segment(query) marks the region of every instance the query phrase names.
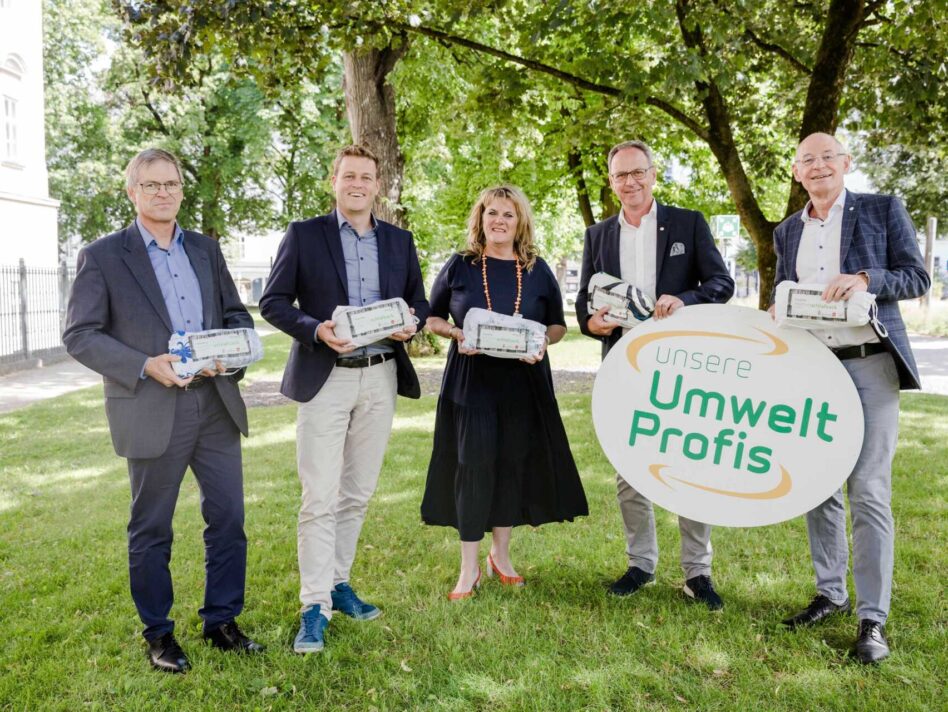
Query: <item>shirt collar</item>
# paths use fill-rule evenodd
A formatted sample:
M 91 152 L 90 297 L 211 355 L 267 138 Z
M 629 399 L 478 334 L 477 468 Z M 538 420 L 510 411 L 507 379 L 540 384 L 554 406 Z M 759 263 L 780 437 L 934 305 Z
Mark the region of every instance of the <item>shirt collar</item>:
M 139 217 L 136 217 L 136 224 L 139 230 L 147 250 L 152 242 L 158 243 L 156 239 L 143 225 Z M 175 230 L 172 242 L 174 243 L 181 244 L 183 237 L 183 232 L 178 224 L 175 222 Z
M 657 202 L 653 197 L 650 209 L 643 217 L 638 228 L 628 223 L 624 216 L 624 211 L 620 205 L 619 216 L 619 221 L 621 226 L 633 229 L 640 229 L 646 220 L 650 220 L 655 221 L 657 218 Z
M 335 212 L 338 226 L 341 230 L 344 226 L 348 226 L 354 230 L 349 221 L 343 215 L 340 210 L 336 209 Z M 371 228 L 374 231 L 377 227 L 377 222 L 374 214 L 370 214 Z
M 808 201 L 805 206 L 801 215 L 801 219 L 804 224 L 812 222 L 829 222 L 838 213 L 842 212 L 844 208 L 847 195 L 846 189 L 844 188 L 832 205 L 825 221 L 810 216 L 810 209 L 813 201 Z

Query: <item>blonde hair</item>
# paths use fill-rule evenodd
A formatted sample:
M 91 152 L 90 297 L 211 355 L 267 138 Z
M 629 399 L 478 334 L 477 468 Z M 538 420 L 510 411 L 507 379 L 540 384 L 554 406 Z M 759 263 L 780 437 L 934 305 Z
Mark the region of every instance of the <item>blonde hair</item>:
M 344 147 L 338 151 L 332 165 L 332 176 L 337 175 L 339 166 L 344 157 L 350 157 L 366 158 L 374 162 L 376 167 L 376 172 L 378 175 L 379 160 L 375 153 L 371 151 L 368 147 L 358 144 L 353 144 Z
M 509 185 L 500 185 L 483 190 L 474 205 L 468 219 L 467 248 L 464 254 L 473 257 L 475 262 L 483 257 L 486 249 L 486 238 L 483 227 L 483 214 L 488 204 L 496 199 L 506 199 L 513 203 L 518 220 L 514 239 L 513 250 L 518 261 L 529 271 L 536 264 L 537 250 L 534 241 L 534 223 L 531 209 L 527 198 L 519 188 Z

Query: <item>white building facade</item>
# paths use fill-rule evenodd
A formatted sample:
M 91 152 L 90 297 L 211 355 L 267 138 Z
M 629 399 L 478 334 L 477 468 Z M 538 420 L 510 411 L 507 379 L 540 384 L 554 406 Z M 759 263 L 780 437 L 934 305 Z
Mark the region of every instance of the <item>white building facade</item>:
M 44 104 L 42 4 L 39 0 L 0 0 L 0 265 L 17 265 L 22 258 L 28 268 L 56 268 L 58 261 L 57 220 L 59 202 L 49 197 L 44 126 Z

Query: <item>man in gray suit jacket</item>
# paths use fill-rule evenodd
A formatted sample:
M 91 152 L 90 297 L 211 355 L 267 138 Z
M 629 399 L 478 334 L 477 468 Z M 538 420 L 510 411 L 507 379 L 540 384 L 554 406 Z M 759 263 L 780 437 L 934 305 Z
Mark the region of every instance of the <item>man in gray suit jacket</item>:
M 775 285 L 785 280 L 826 285 L 822 297 L 826 301 L 848 300 L 854 293 L 868 290 L 877 296 L 878 324 L 859 327 L 809 330 L 836 354 L 855 383 L 864 410 L 865 428 L 862 450 L 846 485 L 852 514 L 853 574 L 857 596 L 856 611 L 859 622 L 854 654 L 861 663 L 876 663 L 889 655 L 884 629 L 890 606 L 894 553 L 894 527 L 891 509 L 891 465 L 898 441 L 899 388 L 920 388 L 918 374 L 897 302 L 923 295 L 931 285 L 916 242 L 916 232 L 902 203 L 893 196 L 847 193 L 843 180 L 850 167 L 850 156 L 834 136 L 815 132 L 800 143 L 792 169 L 794 177 L 807 190 L 810 199 L 804 209 L 783 221 L 773 233 L 777 259 Z M 846 583 L 849 557 L 842 489 L 806 515 L 817 595 L 806 609 L 782 622 L 789 628 L 812 625 L 834 614 L 849 612 L 850 604 Z
M 206 639 L 220 649 L 254 653 L 264 649 L 241 633 L 235 621 L 243 606 L 246 560 L 240 434 L 247 434 L 247 414 L 236 383 L 242 372 L 227 376 L 219 364 L 190 379 L 178 378 L 170 363 L 179 359 L 167 352 L 172 331 L 252 327 L 254 322 L 241 303 L 217 242 L 200 234 L 181 230 L 176 221 L 182 198 L 181 166 L 171 153 L 151 148 L 134 157 L 126 170 L 127 194 L 137 210 L 137 219 L 126 228 L 93 242 L 80 251 L 63 340 L 70 356 L 103 376 L 106 413 L 116 454 L 127 459 L 132 495 L 128 542 L 131 593 L 143 624 L 151 665 L 166 672 L 185 672 L 191 665 L 173 635 L 174 623 L 168 616 L 174 599 L 169 568 L 172 538 L 172 519 L 181 482 L 189 465 L 200 486 L 204 529 L 206 578 L 204 606 L 200 610 Z

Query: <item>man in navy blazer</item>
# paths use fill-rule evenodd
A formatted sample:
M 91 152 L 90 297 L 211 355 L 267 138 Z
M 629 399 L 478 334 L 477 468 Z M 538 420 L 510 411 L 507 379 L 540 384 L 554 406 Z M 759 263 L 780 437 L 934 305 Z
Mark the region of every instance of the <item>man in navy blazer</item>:
M 180 166 L 174 155 L 159 149 L 147 149 L 131 160 L 126 172 L 127 192 L 138 213 L 136 220 L 126 228 L 97 240 L 81 250 L 68 307 L 63 340 L 71 357 L 103 375 L 106 413 L 116 454 L 127 459 L 132 495 L 128 539 L 131 594 L 143 623 L 149 658 L 155 669 L 183 673 L 190 665 L 173 634 L 174 622 L 168 617 L 174 600 L 169 565 L 172 541 L 172 521 L 180 484 L 189 465 L 201 489 L 201 509 L 205 522 L 205 600 L 199 613 L 204 621 L 204 637 L 217 647 L 237 652 L 260 652 L 264 648 L 243 635 L 234 621 L 243 608 L 246 558 L 240 435 L 248 432 L 246 409 L 236 383 L 244 372 L 225 376 L 220 365 L 188 380 L 177 377 L 170 363 L 180 359 L 167 353 L 171 332 L 253 327 L 253 321 L 241 302 L 216 240 L 180 228 L 176 221 L 183 194 Z
M 606 309 L 592 315 L 587 313 L 589 281 L 593 274 L 603 272 L 633 284 L 655 300 L 654 318 L 665 318 L 684 305 L 725 302 L 733 295 L 734 283 L 714 242 L 705 219 L 699 212 L 659 204 L 652 196 L 656 173 L 650 149 L 641 141 L 628 141 L 613 147 L 608 156 L 610 183 L 622 206 L 620 213 L 590 227 L 586 231 L 576 313 L 582 333 L 602 341 L 603 358 L 623 334 L 623 330 L 602 317 Z M 609 589 L 614 595 L 630 595 L 653 580 L 658 558 L 658 548 L 651 502 L 631 487 L 621 476 L 617 474 L 617 490 L 627 541 L 628 569 Z M 710 579 L 712 555 L 709 525 L 679 517 L 681 540 L 681 562 L 686 581 L 683 590 L 689 600 L 702 602 L 714 611 L 724 606 Z
M 785 280 L 826 285 L 822 296 L 825 301 L 847 300 L 859 290 L 875 293 L 879 323 L 860 327 L 810 331 L 834 351 L 854 381 L 863 406 L 865 429 L 862 451 L 846 483 L 852 516 L 853 562 L 858 628 L 854 654 L 861 663 L 875 663 L 889 655 L 884 629 L 890 606 L 894 552 L 894 528 L 891 510 L 891 465 L 898 440 L 899 389 L 920 389 L 919 377 L 897 301 L 922 296 L 931 286 L 916 240 L 916 231 L 902 203 L 893 196 L 848 193 L 843 180 L 850 167 L 850 156 L 834 136 L 816 132 L 800 142 L 792 168 L 794 177 L 807 190 L 810 199 L 804 209 L 783 221 L 773 233 L 777 260 L 775 285 Z M 842 489 L 807 515 L 808 534 L 818 593 L 806 609 L 782 622 L 789 628 L 811 625 L 851 608 L 846 583 L 849 558 Z
M 338 207 L 331 214 L 291 224 L 279 248 L 260 307 L 263 318 L 294 338 L 280 391 L 300 403 L 297 422 L 297 465 L 303 493 L 298 525 L 298 551 L 301 585 L 301 622 L 293 650 L 304 655 L 324 648 L 324 631 L 335 610 L 362 622 L 380 616 L 380 609 L 360 599 L 350 585 L 349 576 L 368 503 L 376 487 L 394 416 L 396 394 L 418 399 L 421 388 L 404 346 L 416 331 L 415 325 L 361 349 L 335 335 L 332 313 L 338 305 L 361 306 L 400 296 L 423 324 L 429 312 L 412 234 L 375 218 L 371 209 L 379 192 L 378 159 L 363 146 L 348 146 L 337 154 L 331 179 Z

